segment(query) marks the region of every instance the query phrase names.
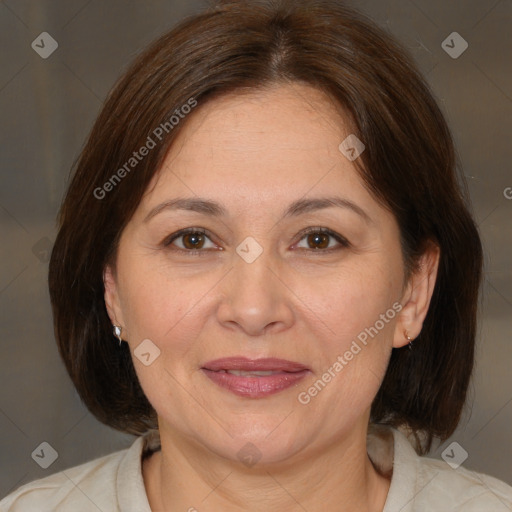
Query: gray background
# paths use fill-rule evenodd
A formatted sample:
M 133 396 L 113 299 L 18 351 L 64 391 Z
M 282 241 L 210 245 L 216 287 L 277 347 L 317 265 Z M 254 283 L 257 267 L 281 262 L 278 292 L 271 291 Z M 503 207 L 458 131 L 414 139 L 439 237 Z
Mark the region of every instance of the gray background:
M 69 172 L 107 93 L 121 71 L 139 50 L 182 17 L 199 9 L 204 4 L 192 1 L 136 1 L 64 0 L 52 1 L 7 0 L 0 3 L 0 97 L 2 141 L 0 203 L 1 244 L 0 249 L 0 498 L 25 483 L 128 446 L 134 439 L 99 424 L 81 404 L 60 361 L 54 340 L 47 284 L 48 253 L 55 236 L 55 217 L 68 181 Z M 485 244 L 486 266 L 477 366 L 471 390 L 472 403 L 454 437 L 431 454 L 437 457 L 454 440 L 469 453 L 463 467 L 491 474 L 512 484 L 512 445 L 510 438 L 512 419 L 512 373 L 510 369 L 512 350 L 512 258 L 511 199 L 505 198 L 506 187 L 512 187 L 510 131 L 512 115 L 511 33 L 512 29 L 512 2 L 508 0 L 451 1 L 439 0 L 371 0 L 352 3 L 398 37 L 413 54 L 419 66 L 428 79 L 451 126 L 469 183 L 476 218 Z M 45 471 L 32 460 L 31 453 L 45 440 L 58 451 L 58 459 Z M 46 30 L 60 45 L 48 59 L 43 59 L 30 47 L 33 40 Z M 455 60 L 442 49 L 442 42 L 455 30 L 470 44 L 467 50 Z

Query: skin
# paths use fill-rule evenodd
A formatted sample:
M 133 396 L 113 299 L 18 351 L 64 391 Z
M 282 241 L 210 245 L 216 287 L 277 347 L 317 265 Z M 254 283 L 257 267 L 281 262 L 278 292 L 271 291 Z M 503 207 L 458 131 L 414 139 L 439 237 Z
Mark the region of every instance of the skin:
M 149 367 L 132 357 L 144 391 L 158 414 L 162 448 L 143 463 L 143 477 L 152 510 L 245 511 L 319 511 L 323 510 L 382 511 L 391 482 L 376 471 L 366 453 L 366 439 L 371 403 L 383 379 L 392 348 L 407 345 L 404 329 L 414 339 L 420 333 L 435 283 L 439 254 L 435 247 L 424 254 L 419 271 L 405 283 L 398 226 L 393 215 L 378 204 L 365 188 L 353 165 L 337 148 L 351 132 L 345 116 L 320 90 L 294 83 L 225 97 L 198 107 L 187 119 L 183 129 L 121 237 L 115 269 L 107 267 L 104 276 L 106 305 L 112 322 L 120 326 L 132 352 L 145 339 L 150 339 L 162 353 Z M 209 360 L 236 355 L 282 358 L 306 364 L 312 372 L 296 386 L 262 399 L 239 397 L 215 385 L 199 369 Z M 373 324 L 398 300 L 403 308 L 306 406 L 297 400 L 299 392 L 307 390 L 350 346 L 360 332 Z M 332 207 L 282 219 L 284 208 L 297 199 L 330 196 L 335 194 L 356 203 L 371 219 L 367 222 L 351 209 Z M 218 201 L 229 213 L 221 218 L 183 210 L 164 210 L 147 221 L 143 220 L 154 207 L 175 197 L 197 197 Z M 241 258 L 235 250 L 250 235 L 264 250 L 252 264 Z M 198 242 L 182 236 L 166 247 L 162 242 L 179 229 L 204 228 L 210 233 Z M 254 444 L 262 455 L 257 464 L 248 468 L 236 455 L 247 442 Z M 334 238 L 300 235 L 303 228 L 326 227 L 350 241 L 346 248 Z M 185 253 L 197 244 L 202 254 Z

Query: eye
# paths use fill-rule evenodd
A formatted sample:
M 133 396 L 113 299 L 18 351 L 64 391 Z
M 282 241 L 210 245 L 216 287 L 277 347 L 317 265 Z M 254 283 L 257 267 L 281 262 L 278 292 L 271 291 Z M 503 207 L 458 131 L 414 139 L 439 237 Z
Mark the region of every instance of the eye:
M 187 228 L 174 233 L 164 240 L 163 245 L 166 247 L 170 247 L 176 241 L 181 239 L 180 244 L 177 244 L 177 250 L 187 252 L 202 252 L 208 240 L 215 249 L 217 246 L 211 242 L 206 230 L 202 228 Z
M 305 240 L 307 245 L 306 249 L 307 249 L 324 253 L 342 249 L 350 246 L 350 243 L 342 236 L 326 228 L 316 227 L 312 227 L 305 230 L 301 233 L 301 241 Z M 338 244 L 330 245 L 333 238 Z
M 175 233 L 166 238 L 161 244 L 165 247 L 177 246 L 171 249 L 183 252 L 200 254 L 205 251 L 202 249 L 215 248 L 223 250 L 211 241 L 211 237 L 205 229 L 201 228 L 186 228 Z M 310 227 L 300 233 L 300 241 L 305 240 L 308 247 L 298 247 L 304 249 L 315 252 L 324 253 L 338 250 L 350 246 L 350 243 L 342 236 L 326 228 L 318 227 Z M 331 243 L 333 239 L 336 243 L 334 245 L 333 247 Z M 212 245 L 207 247 L 208 242 Z

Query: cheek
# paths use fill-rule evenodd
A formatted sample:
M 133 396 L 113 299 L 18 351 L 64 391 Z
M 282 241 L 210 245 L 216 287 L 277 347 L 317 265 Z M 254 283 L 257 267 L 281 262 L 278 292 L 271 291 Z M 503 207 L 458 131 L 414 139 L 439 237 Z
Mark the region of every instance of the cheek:
M 400 298 L 400 278 L 395 269 L 389 270 L 393 264 L 389 262 L 383 262 L 364 265 L 359 265 L 340 270 L 321 280 L 304 282 L 304 303 L 312 309 L 322 320 L 332 344 L 337 345 L 341 342 L 345 344 L 362 332 L 378 323 L 377 328 L 387 334 L 391 330 L 389 326 L 395 316 L 392 304 Z M 391 308 L 383 323 L 380 316 L 386 313 Z
M 299 403 L 311 408 L 309 412 L 323 418 L 324 426 L 328 431 L 337 432 L 342 424 L 350 424 L 363 414 L 371 405 L 384 377 L 390 357 L 396 314 L 389 292 L 389 280 L 379 280 L 369 274 L 356 276 L 353 272 L 348 276 L 340 276 L 339 280 L 332 280 L 329 286 L 328 301 L 325 293 L 319 293 L 315 296 L 318 319 L 312 333 L 318 344 L 310 353 L 315 356 L 314 367 L 315 378 L 306 385 L 302 385 L 297 391 Z M 325 415 L 327 409 L 330 413 Z
M 221 269 L 209 272 L 197 272 L 184 267 L 172 266 L 166 262 L 159 262 L 147 257 L 135 257 L 136 253 L 132 251 L 133 257 L 125 259 L 124 264 L 120 269 L 120 282 L 123 282 L 122 297 L 123 314 L 129 335 L 128 340 L 133 351 L 142 340 L 149 339 L 161 350 L 160 362 L 173 372 L 185 376 L 197 369 L 198 360 L 204 357 L 203 353 L 198 354 L 198 344 L 205 324 L 214 320 L 217 291 L 216 285 L 221 283 L 225 271 Z
M 314 408 L 327 407 L 346 412 L 348 406 L 352 407 L 352 414 L 360 413 L 369 406 L 379 388 L 385 373 L 391 351 L 394 329 L 399 303 L 401 282 L 399 263 L 383 260 L 379 262 L 358 266 L 336 273 L 336 277 L 320 281 L 321 287 L 309 286 L 308 291 L 310 299 L 308 304 L 317 314 L 318 318 L 314 326 L 318 341 L 318 346 L 315 350 L 319 357 L 314 376 L 321 381 L 314 388 L 302 389 L 307 395 L 302 395 L 304 402 L 312 398 Z
M 186 383 L 198 366 L 194 358 L 194 341 L 198 339 L 202 327 L 199 316 L 205 315 L 202 299 L 213 286 L 208 278 L 192 278 L 165 271 L 161 267 L 145 263 L 144 272 L 130 272 L 130 268 L 127 264 L 123 292 L 123 312 L 127 313 L 126 320 L 129 336 L 129 342 L 137 375 L 147 397 L 157 410 L 165 410 L 167 403 L 187 405 L 188 401 L 187 394 L 180 391 L 181 387 L 175 381 Z M 160 349 L 159 356 L 147 367 L 137 360 L 137 346 L 147 338 Z M 139 260 L 137 269 L 144 267 Z
M 199 283 L 177 277 L 171 280 L 163 273 L 152 271 L 148 271 L 139 274 L 138 278 L 125 281 L 128 285 L 124 291 L 123 311 L 128 311 L 128 317 L 126 321 L 129 331 L 134 339 L 150 338 L 159 344 L 170 337 L 175 338 L 178 343 L 179 339 L 172 335 L 173 331 L 179 331 L 186 322 L 187 316 L 194 314 L 194 310 L 201 297 L 205 293 Z

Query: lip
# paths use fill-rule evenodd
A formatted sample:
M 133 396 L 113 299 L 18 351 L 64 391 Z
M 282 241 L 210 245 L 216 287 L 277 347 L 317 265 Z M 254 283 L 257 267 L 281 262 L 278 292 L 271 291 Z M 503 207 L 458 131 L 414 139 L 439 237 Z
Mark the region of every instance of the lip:
M 271 371 L 294 372 L 308 369 L 308 367 L 298 362 L 275 358 L 266 358 L 252 359 L 242 356 L 237 356 L 233 357 L 229 357 L 213 360 L 208 362 L 203 365 L 203 368 L 214 371 L 226 370 L 257 371 Z
M 239 396 L 251 398 L 261 398 L 272 395 L 289 388 L 300 381 L 310 372 L 309 368 L 300 363 L 282 359 L 272 358 L 249 359 L 241 356 L 210 360 L 201 368 L 202 372 L 217 385 Z M 263 376 L 246 376 L 227 373 L 228 370 L 252 372 L 261 371 L 270 371 L 274 374 Z

